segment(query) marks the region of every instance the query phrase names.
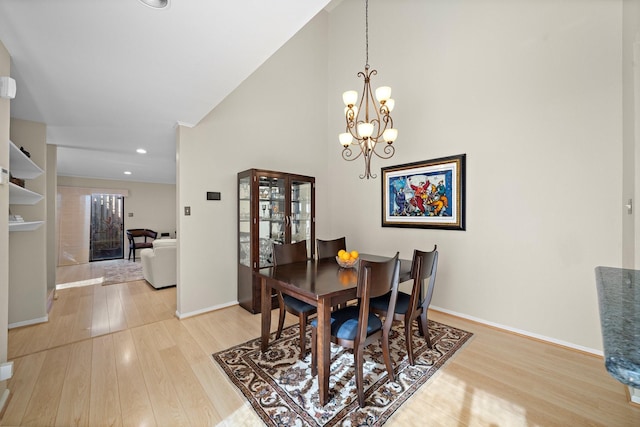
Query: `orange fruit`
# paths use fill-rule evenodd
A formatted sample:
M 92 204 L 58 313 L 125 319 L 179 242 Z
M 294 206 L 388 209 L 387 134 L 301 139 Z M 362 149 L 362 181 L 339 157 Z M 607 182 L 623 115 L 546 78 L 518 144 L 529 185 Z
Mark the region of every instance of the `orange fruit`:
M 350 254 L 348 252 L 344 251 L 340 256 L 341 259 L 345 261 L 348 261 L 350 258 Z
M 357 259 L 359 255 L 358 251 L 354 250 L 353 249 L 350 253 L 351 258 L 356 259 Z
M 338 251 L 337 255 L 340 257 L 342 257 L 342 254 L 346 252 L 344 249 L 342 249 Z

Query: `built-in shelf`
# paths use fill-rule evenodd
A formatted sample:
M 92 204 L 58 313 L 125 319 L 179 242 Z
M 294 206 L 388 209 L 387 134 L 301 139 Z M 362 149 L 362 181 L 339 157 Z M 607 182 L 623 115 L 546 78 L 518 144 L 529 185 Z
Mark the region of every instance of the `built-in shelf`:
M 34 221 L 30 222 L 9 222 L 9 232 L 20 231 L 31 231 L 35 230 L 41 226 L 45 221 Z
M 11 141 L 9 141 L 10 151 L 10 172 L 13 177 L 24 180 L 34 179 L 45 172 L 28 157 Z M 34 205 L 43 199 L 43 195 L 39 194 L 10 182 L 9 185 L 9 205 Z M 35 230 L 42 225 L 45 221 L 33 221 L 23 222 L 9 221 L 9 231 L 30 231 Z
M 42 195 L 29 190 L 19 186 L 10 182 L 9 185 L 9 196 L 10 204 L 27 205 L 32 205 L 38 202 L 43 199 Z
M 38 166 L 28 157 L 11 141 L 9 141 L 10 149 L 10 172 L 13 177 L 21 179 L 32 179 L 41 175 L 44 171 Z

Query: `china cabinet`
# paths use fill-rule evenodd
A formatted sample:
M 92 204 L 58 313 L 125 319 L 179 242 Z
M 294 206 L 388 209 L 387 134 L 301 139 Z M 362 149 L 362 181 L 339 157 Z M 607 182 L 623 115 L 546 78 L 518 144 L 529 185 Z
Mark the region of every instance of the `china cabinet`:
M 43 170 L 38 166 L 17 147 L 13 142 L 9 141 L 10 149 L 10 170 L 11 174 L 14 178 L 25 179 L 34 179 L 42 174 Z M 9 205 L 34 205 L 44 198 L 42 195 L 29 190 L 13 183 L 9 183 Z M 22 221 L 9 218 L 9 231 L 28 231 L 35 230 L 43 224 L 43 221 Z
M 254 277 L 253 272 L 260 268 L 272 265 L 272 244 L 293 243 L 306 240 L 308 257 L 314 257 L 315 225 L 315 178 L 306 176 L 263 170 L 251 169 L 238 173 L 238 300 L 241 306 L 252 313 L 260 313 L 260 281 Z M 277 305 L 275 297 L 272 304 Z

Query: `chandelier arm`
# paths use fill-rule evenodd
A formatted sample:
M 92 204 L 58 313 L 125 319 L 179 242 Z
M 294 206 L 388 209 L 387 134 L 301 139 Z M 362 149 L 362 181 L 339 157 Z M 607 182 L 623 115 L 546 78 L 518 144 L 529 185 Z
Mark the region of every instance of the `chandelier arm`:
M 367 178 L 365 179 L 373 178 L 374 180 L 378 176 L 372 173 L 371 172 L 370 164 L 371 162 L 371 153 L 370 155 L 371 150 L 369 150 L 369 152 L 365 154 L 365 169 L 364 174 L 359 176 L 360 180 L 361 179 Z
M 356 123 L 355 120 L 347 121 L 347 124 L 346 131 L 351 134 L 352 137 L 357 141 L 359 141 L 359 137 L 357 133 Z
M 379 154 L 375 149 L 375 145 L 374 147 L 371 151 L 379 158 L 384 159 L 388 159 L 392 157 L 395 153 L 395 148 L 390 144 L 385 144 L 384 148 L 382 150 L 384 154 Z
M 362 149 L 354 157 L 354 153 L 349 146 L 343 148 L 342 153 L 342 158 L 347 161 L 353 161 L 359 158 L 363 153 Z

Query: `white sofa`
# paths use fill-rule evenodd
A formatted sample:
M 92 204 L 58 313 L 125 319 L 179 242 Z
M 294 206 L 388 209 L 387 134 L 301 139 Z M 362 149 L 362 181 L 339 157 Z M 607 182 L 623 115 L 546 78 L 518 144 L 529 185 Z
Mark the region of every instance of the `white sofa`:
M 143 277 L 150 285 L 157 289 L 177 285 L 177 266 L 176 239 L 159 239 L 153 241 L 153 248 L 143 249 L 140 253 L 143 271 Z

